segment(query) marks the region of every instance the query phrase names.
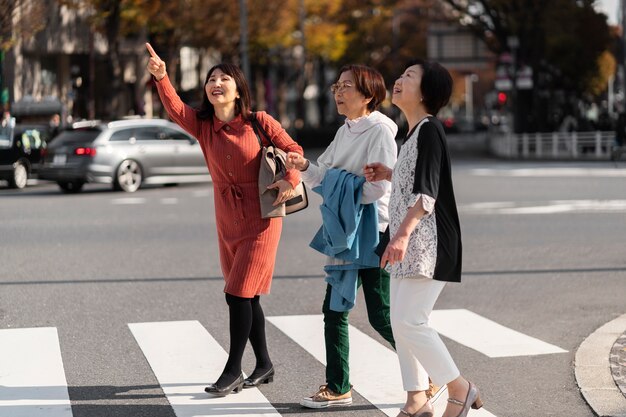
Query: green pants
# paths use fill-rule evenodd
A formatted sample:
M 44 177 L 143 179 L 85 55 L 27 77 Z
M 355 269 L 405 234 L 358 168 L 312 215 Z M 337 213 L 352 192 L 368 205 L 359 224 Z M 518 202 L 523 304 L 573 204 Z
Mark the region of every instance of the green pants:
M 343 394 L 349 391 L 351 387 L 349 379 L 349 349 L 348 318 L 349 312 L 335 312 L 330 309 L 330 300 L 332 287 L 328 285 L 323 305 L 325 341 L 326 351 L 326 382 L 329 388 L 336 393 Z M 374 329 L 395 348 L 390 319 L 389 295 L 390 277 L 389 273 L 383 269 L 377 268 L 359 269 L 359 285 L 362 286 L 369 320 Z

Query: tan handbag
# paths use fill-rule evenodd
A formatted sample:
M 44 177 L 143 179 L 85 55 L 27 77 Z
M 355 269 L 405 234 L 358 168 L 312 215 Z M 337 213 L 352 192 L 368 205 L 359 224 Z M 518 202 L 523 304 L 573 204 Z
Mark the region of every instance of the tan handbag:
M 286 173 L 285 163 L 286 161 L 286 153 L 281 149 L 275 146 L 256 118 L 256 113 L 253 112 L 251 122 L 261 148 L 261 161 L 258 180 L 261 211 L 261 218 L 267 218 L 280 217 L 303 210 L 309 205 L 305 185 L 301 181 L 295 188 L 296 196 L 277 206 L 272 206 L 278 195 L 277 189 L 268 189 L 267 187 L 279 180 L 283 179 Z M 264 146 L 261 139 L 261 135 L 269 142 L 270 146 Z

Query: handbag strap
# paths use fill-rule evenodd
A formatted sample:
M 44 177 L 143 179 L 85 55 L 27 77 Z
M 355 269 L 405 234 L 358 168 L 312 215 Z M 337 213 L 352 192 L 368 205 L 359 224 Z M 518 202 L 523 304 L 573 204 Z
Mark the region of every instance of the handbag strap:
M 259 143 L 261 149 L 263 149 L 263 147 L 262 140 L 260 135 L 263 135 L 264 138 L 267 139 L 272 146 L 276 147 L 271 139 L 267 134 L 259 122 L 257 117 L 257 113 L 256 112 L 252 112 L 251 124 L 256 136 Z

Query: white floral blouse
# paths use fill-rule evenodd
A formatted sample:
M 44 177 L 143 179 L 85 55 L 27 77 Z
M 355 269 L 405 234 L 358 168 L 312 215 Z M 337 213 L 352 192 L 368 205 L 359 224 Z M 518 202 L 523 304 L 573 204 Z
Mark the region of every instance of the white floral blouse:
M 406 254 L 403 261 L 393 264 L 390 271 L 393 278 L 433 278 L 437 255 L 437 232 L 435 206 L 435 199 L 425 194 L 413 194 L 413 190 L 418 152 L 417 142 L 420 129 L 429 119 L 423 119 L 401 148 L 392 176 L 392 189 L 389 208 L 390 222 L 390 237 L 394 236 L 398 230 L 408 211 L 421 197 L 423 207 L 427 213 L 420 221 L 416 228 L 410 236 Z

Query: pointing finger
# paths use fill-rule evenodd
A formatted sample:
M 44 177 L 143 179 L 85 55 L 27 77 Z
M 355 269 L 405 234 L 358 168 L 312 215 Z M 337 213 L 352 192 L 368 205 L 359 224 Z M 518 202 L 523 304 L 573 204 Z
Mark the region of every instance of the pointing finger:
M 158 60 L 160 60 L 160 58 L 156 53 L 153 48 L 150 44 L 151 43 L 147 43 L 145 44 L 148 51 L 152 57 Z

